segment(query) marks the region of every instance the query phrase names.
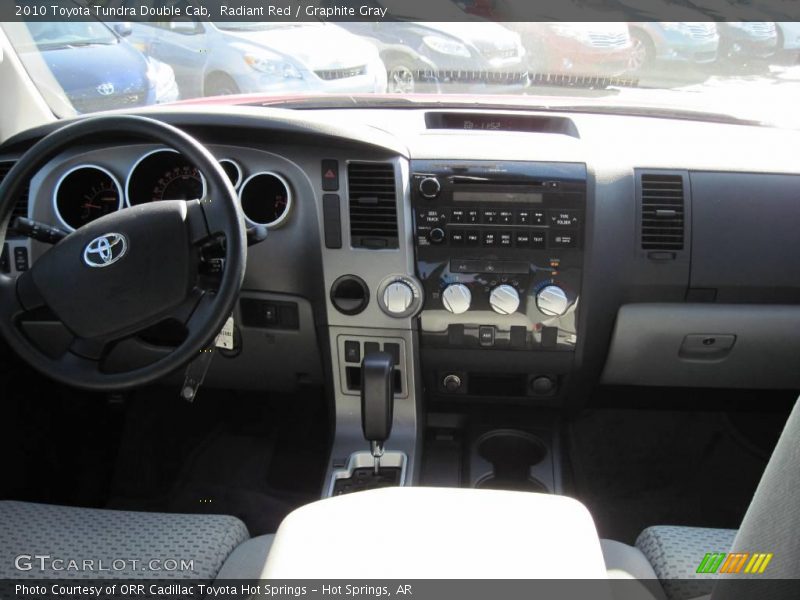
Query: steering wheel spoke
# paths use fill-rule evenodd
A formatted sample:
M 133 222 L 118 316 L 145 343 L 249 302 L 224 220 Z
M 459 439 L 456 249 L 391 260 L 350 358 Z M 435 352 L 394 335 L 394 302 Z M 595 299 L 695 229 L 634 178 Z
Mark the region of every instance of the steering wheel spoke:
M 68 352 L 83 359 L 98 363 L 103 359 L 111 343 L 111 340 L 96 338 L 84 338 L 76 336 L 73 340 L 69 347 Z
M 202 335 L 207 328 L 208 321 L 214 310 L 215 300 L 215 295 L 211 292 L 203 292 L 196 300 L 193 308 L 182 321 L 187 331 L 189 336 L 193 336 Z M 209 332 L 209 338 L 218 334 L 218 331 Z

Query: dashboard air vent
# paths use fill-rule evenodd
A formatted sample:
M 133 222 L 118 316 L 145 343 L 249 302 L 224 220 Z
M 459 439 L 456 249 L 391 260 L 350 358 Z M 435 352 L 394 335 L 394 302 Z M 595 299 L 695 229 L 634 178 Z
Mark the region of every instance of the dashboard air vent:
M 27 217 L 28 215 L 28 206 L 29 184 L 24 187 L 24 188 L 16 202 L 12 213 L 11 220 L 18 216 Z M 15 162 L 11 161 L 0 162 L 0 182 L 1 184 L 10 170 L 14 166 Z M 10 229 L 8 234 L 14 234 L 14 231 Z
M 684 248 L 684 221 L 685 207 L 684 178 L 678 174 L 643 173 L 641 177 L 641 246 L 643 250 L 655 250 L 678 251 Z
M 353 247 L 374 249 L 398 247 L 398 235 L 395 174 L 393 163 L 378 163 L 356 162 L 348 165 L 349 208 L 351 241 Z

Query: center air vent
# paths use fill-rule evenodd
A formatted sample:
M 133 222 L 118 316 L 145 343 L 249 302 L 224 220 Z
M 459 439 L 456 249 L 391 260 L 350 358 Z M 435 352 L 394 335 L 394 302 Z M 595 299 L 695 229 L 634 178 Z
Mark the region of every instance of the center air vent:
M 16 202 L 12 213 L 11 220 L 18 216 L 24 217 L 28 217 L 28 207 L 29 183 L 25 186 Z M 2 182 L 15 163 L 12 161 L 0 162 L 0 184 Z M 15 232 L 11 229 L 8 230 L 11 237 Z
M 685 208 L 684 177 L 679 174 L 642 173 L 640 177 L 641 189 L 641 246 L 643 250 L 654 250 L 677 251 L 684 250 L 684 220 Z
M 395 174 L 393 163 L 372 163 L 358 162 L 348 164 L 349 207 L 351 242 L 352 247 L 376 249 L 398 247 L 398 235 Z

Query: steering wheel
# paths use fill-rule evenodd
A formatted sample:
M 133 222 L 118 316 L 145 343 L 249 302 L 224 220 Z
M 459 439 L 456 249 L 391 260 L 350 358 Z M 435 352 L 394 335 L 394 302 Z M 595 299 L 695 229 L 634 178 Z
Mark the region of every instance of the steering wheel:
M 119 390 L 149 383 L 184 366 L 201 353 L 221 330 L 233 307 L 243 282 L 247 249 L 245 222 L 232 185 L 214 157 L 197 140 L 173 126 L 146 117 L 113 115 L 88 118 L 62 127 L 39 141 L 22 156 L 0 184 L 0 244 L 3 240 L 13 207 L 26 182 L 51 158 L 81 142 L 93 141 L 109 132 L 163 144 L 176 150 L 205 175 L 206 196 L 194 201 L 163 201 L 138 205 L 106 215 L 81 227 L 48 250 L 17 278 L 0 275 L 0 331 L 14 350 L 33 367 L 53 379 L 72 386 L 97 390 Z M 182 342 L 166 355 L 149 364 L 122 372 L 104 368 L 104 361 L 115 344 L 168 319 L 180 321 L 186 332 Z M 21 323 L 25 314 L 37 309 L 48 309 L 73 336 L 67 351 L 57 357 L 45 353 L 26 336 Z M 201 248 L 218 237 L 224 237 L 224 261 L 221 276 L 211 284 L 199 272 Z

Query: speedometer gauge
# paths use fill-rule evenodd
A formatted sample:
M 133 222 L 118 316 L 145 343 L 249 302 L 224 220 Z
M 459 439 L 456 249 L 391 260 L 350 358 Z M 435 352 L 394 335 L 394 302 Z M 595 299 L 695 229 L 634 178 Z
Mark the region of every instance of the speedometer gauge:
M 153 201 L 170 200 L 190 200 L 202 198 L 205 192 L 205 182 L 202 174 L 179 153 L 170 149 L 160 149 L 148 153 L 141 157 L 129 174 L 127 184 L 127 203 L 132 206 Z
M 81 165 L 73 168 L 64 174 L 58 182 L 54 191 L 53 202 L 56 215 L 61 225 L 72 231 L 98 218 L 118 210 L 122 207 L 122 193 L 121 186 L 113 175 L 104 168 L 94 165 Z
M 195 168 L 188 165 L 175 166 L 168 170 L 161 173 L 153 188 L 150 201 L 169 200 L 182 199 L 180 200 L 198 199 L 202 197 L 203 193 L 203 182 L 199 171 Z

